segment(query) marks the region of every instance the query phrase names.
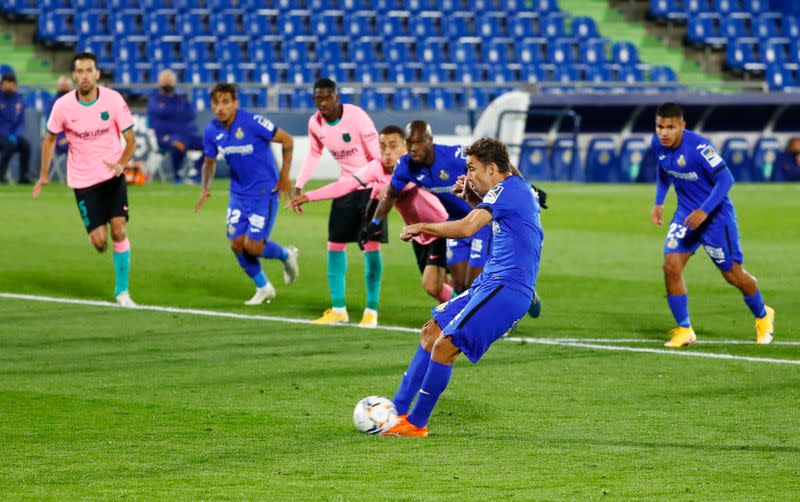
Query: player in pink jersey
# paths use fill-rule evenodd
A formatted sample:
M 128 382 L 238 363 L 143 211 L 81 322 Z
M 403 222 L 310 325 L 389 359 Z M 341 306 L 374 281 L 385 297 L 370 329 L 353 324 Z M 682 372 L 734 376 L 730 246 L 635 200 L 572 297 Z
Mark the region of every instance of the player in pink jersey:
M 348 104 L 340 104 L 335 82 L 327 78 L 321 78 L 314 83 L 313 98 L 318 111 L 311 116 L 308 123 L 308 131 L 311 147 L 296 181 L 295 195 L 299 195 L 312 174 L 325 147 L 340 165 L 340 179 L 350 176 L 372 161 L 378 161 L 380 157 L 378 135 L 373 122 L 361 108 Z M 314 323 L 321 324 L 345 323 L 349 321 L 346 305 L 345 280 L 347 265 L 345 250 L 347 243 L 357 242 L 360 229 L 368 219 L 371 189 L 358 189 L 332 201 L 328 229 L 328 282 L 332 304 Z M 376 326 L 382 270 L 380 247 L 381 242 L 386 242 L 385 231 L 380 240 L 366 242 L 363 249 L 365 259 L 366 305 L 360 326 Z
M 43 186 L 49 183 L 49 168 L 53 155 L 58 134 L 65 132 L 69 143 L 67 166 L 67 184 L 74 190 L 81 217 L 91 242 L 100 253 L 107 249 L 107 225 L 110 225 L 114 251 L 113 258 L 116 278 L 115 295 L 117 303 L 126 307 L 136 307 L 128 291 L 128 280 L 130 265 L 130 243 L 126 233 L 128 214 L 127 190 L 124 169 L 134 153 L 135 141 L 133 117 L 123 97 L 115 90 L 97 85 L 100 74 L 96 64 L 96 56 L 91 53 L 80 53 L 74 56 L 72 78 L 79 85 L 76 91 L 65 94 L 54 103 L 41 149 L 41 172 L 33 191 L 33 198 L 39 198 Z M 120 139 L 121 135 L 126 139 L 124 149 Z
M 371 199 L 376 200 L 383 196 L 383 191 L 390 181 L 395 164 L 399 158 L 407 153 L 405 145 L 405 134 L 402 128 L 391 124 L 380 131 L 379 140 L 381 155 L 381 162 L 372 162 L 354 174 L 318 189 L 294 197 L 287 205 L 301 215 L 303 203 L 335 198 L 362 188 L 371 188 Z M 414 237 L 412 243 L 422 277 L 422 286 L 429 295 L 443 302 L 451 298 L 453 291 L 452 287 L 444 282 L 447 274 L 446 263 L 446 240 L 422 233 Z M 448 215 L 444 207 L 436 196 L 409 183 L 400 193 L 395 206 L 407 225 L 427 221 L 443 222 L 447 220 Z

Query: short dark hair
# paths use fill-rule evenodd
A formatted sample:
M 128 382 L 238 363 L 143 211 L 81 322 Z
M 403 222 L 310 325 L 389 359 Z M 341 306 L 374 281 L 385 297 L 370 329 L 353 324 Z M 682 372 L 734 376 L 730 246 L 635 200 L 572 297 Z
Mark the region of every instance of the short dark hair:
M 17 83 L 17 81 L 16 76 L 12 73 L 4 73 L 0 78 L 0 82 L 8 82 Z
M 498 140 L 491 138 L 480 138 L 465 148 L 465 154 L 474 157 L 483 164 L 495 163 L 500 173 L 507 173 L 511 172 L 511 162 L 510 164 L 508 149 L 504 143 Z
M 684 115 L 683 110 L 681 106 L 675 103 L 671 102 L 667 102 L 658 107 L 656 111 L 656 116 L 663 118 L 676 118 L 683 119 Z
M 97 68 L 97 56 L 93 53 L 84 51 L 76 54 L 73 58 L 72 65 L 73 72 L 76 67 L 76 63 L 81 60 L 92 60 Z
M 313 90 L 322 89 L 329 89 L 333 91 L 331 92 L 337 93 L 337 86 L 336 82 L 329 78 L 324 78 L 324 77 L 316 80 L 313 87 Z
M 210 98 L 213 99 L 216 94 L 221 93 L 230 93 L 234 102 L 237 98 L 237 87 L 234 83 L 219 82 L 210 90 Z
M 405 140 L 405 134 L 404 130 L 400 127 L 396 125 L 388 125 L 381 130 L 379 134 L 382 135 L 398 134 L 401 138 Z

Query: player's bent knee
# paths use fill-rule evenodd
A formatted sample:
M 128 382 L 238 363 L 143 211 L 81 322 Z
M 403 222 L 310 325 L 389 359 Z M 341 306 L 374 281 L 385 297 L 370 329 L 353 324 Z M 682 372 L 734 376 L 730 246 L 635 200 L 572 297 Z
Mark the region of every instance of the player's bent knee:
M 248 254 L 255 256 L 261 256 L 264 250 L 265 245 L 263 241 L 262 242 L 250 241 L 249 240 L 244 243 L 244 251 Z
M 231 250 L 236 254 L 240 254 L 244 252 L 244 244 L 243 240 L 237 239 L 233 239 L 230 243 Z
M 454 363 L 460 351 L 452 342 L 451 337 L 440 334 L 435 341 L 431 355 L 431 359 L 441 364 L 450 365 Z

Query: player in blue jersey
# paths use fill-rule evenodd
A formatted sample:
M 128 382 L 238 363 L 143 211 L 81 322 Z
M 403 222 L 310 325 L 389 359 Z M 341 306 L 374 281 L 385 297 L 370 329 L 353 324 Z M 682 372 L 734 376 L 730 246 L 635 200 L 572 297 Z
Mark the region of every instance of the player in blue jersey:
M 665 241 L 663 266 L 668 304 L 679 327 L 670 332 L 671 339 L 664 344 L 668 347 L 683 347 L 691 345 L 697 340 L 690 322 L 687 289 L 681 274 L 687 262 L 701 244 L 710 258 L 718 267 L 726 281 L 739 289 L 744 296 L 744 300 L 756 318 L 757 344 L 769 344 L 773 339 L 775 310 L 765 305 L 755 278 L 742 267 L 743 257 L 740 245 L 736 213 L 728 193 L 735 180 L 725 163 L 707 139 L 686 129 L 682 107 L 674 103 L 665 103 L 658 108 L 656 114 L 656 129 L 651 146 L 657 158 L 657 187 L 654 207 L 651 213 L 651 221 L 655 225 L 661 226 L 664 200 L 671 183 L 675 187 L 678 205 L 669 227 Z
M 372 221 L 365 227 L 359 240 L 364 242 L 378 238 L 381 231 L 381 224 L 393 206 L 402 189 L 410 182 L 435 194 L 440 200 L 448 213 L 450 220 L 458 220 L 469 214 L 472 208 L 465 200 L 453 194 L 453 188 L 457 178 L 466 174 L 466 157 L 462 146 L 449 146 L 434 144 L 430 126 L 424 121 L 418 120 L 408 124 L 406 132 L 406 142 L 409 153 L 400 158 L 396 166 L 385 197 L 377 207 Z M 453 279 L 453 288 L 457 294 L 463 292 L 481 272 L 488 258 L 491 241 L 491 233 L 488 226 L 465 238 L 447 240 L 447 265 Z
M 231 168 L 230 198 L 227 213 L 227 234 L 240 266 L 256 285 L 256 293 L 245 305 L 257 305 L 275 298 L 277 292 L 262 270 L 259 258 L 278 259 L 283 262 L 285 283 L 290 285 L 298 276 L 297 249 L 291 246 L 283 247 L 272 241 L 268 240 L 278 211 L 279 193 L 289 195 L 291 191 L 290 171 L 293 148 L 292 136 L 277 127 L 265 117 L 253 114 L 239 108 L 236 85 L 218 82 L 211 92 L 212 110 L 216 117 L 205 129 L 203 140 L 205 157 L 202 180 L 201 195 L 194 212 L 199 211 L 205 201 L 210 195 L 209 186 L 215 170 L 217 154 L 222 154 Z M 282 144 L 282 166 L 279 174 L 271 149 L 272 142 Z
M 540 207 L 537 195 L 527 182 L 513 173 L 506 146 L 495 139 L 482 138 L 465 149 L 468 171 L 466 178 L 482 198 L 470 201 L 476 207 L 461 219 L 438 223 L 421 223 L 405 227 L 400 238 L 407 240 L 422 232 L 446 238 L 462 238 L 471 236 L 490 223 L 493 236 L 490 257 L 484 269 L 467 291 L 432 310 L 433 317 L 421 330 L 420 343 L 393 399 L 401 418 L 400 422 L 384 434 L 404 436 L 427 436 L 429 418 L 438 399 L 448 385 L 457 356 L 462 352 L 475 364 L 496 340 L 513 327 L 528 310 L 533 297 L 544 235 L 540 219 Z M 455 189 L 464 195 L 464 177 Z M 414 408 L 409 413 L 411 402 L 416 398 Z

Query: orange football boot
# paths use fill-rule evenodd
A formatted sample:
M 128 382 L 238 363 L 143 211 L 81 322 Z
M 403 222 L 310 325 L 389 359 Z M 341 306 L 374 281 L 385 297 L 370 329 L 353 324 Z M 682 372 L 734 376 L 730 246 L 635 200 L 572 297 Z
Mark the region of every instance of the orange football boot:
M 394 436 L 417 437 L 427 437 L 429 433 L 428 426 L 419 427 L 409 422 L 406 418 L 402 418 L 393 428 L 380 434 L 386 436 Z

